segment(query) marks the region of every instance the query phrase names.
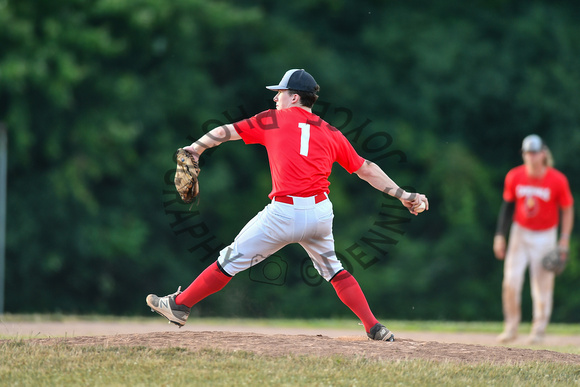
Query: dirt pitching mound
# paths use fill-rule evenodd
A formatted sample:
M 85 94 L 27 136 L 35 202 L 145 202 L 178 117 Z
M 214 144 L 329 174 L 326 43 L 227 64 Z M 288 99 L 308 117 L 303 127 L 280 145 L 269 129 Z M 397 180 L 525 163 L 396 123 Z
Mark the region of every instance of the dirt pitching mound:
M 497 346 L 451 343 L 445 343 L 434 341 L 417 341 L 409 339 L 398 339 L 394 342 L 381 342 L 371 341 L 361 336 L 330 337 L 321 335 L 310 335 L 268 334 L 245 332 L 208 331 L 180 331 L 176 332 L 154 332 L 134 334 L 121 334 L 109 335 L 26 339 L 29 344 L 40 345 L 104 346 L 108 347 L 131 346 L 141 346 L 156 349 L 178 347 L 193 351 L 212 349 L 224 351 L 244 351 L 266 356 L 277 356 L 300 355 L 327 357 L 339 356 L 364 358 L 389 361 L 420 359 L 441 362 L 490 363 L 555 362 L 573 364 L 580 364 L 580 355 L 569 354 L 545 350 L 538 350 Z

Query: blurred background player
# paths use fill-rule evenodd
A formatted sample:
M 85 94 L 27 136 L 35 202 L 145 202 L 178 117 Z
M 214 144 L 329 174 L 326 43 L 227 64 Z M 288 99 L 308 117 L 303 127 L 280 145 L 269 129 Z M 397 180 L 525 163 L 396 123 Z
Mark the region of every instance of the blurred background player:
M 499 214 L 493 248 L 496 257 L 502 261 L 505 257 L 502 290 L 502 299 L 504 318 L 504 330 L 498 338 L 499 342 L 506 343 L 516 339 L 521 318 L 521 294 L 526 270 L 529 266 L 533 313 L 532 329 L 526 342 L 533 344 L 542 342 L 552 311 L 555 273 L 544 268 L 541 263 L 542 257 L 557 246 L 567 253 L 562 255 L 562 259 L 566 259 L 569 248 L 569 240 L 573 225 L 573 199 L 567 179 L 562 173 L 553 168 L 553 161 L 550 151 L 539 136 L 533 134 L 524 138 L 522 145 L 523 164 L 510 170 L 504 179 L 503 202 Z M 509 241 L 506 254 L 506 236 L 509 229 Z M 557 230 L 560 221 L 560 239 L 557 238 Z
M 379 166 L 359 156 L 344 135 L 312 112 L 312 107 L 318 97 L 319 86 L 310 74 L 300 69 L 294 69 L 286 72 L 279 84 L 267 88 L 276 92 L 276 110 L 268 110 L 248 119 L 215 128 L 185 149 L 193 154 L 197 160 L 205 150 L 229 141 L 242 139 L 246 144 L 260 144 L 266 147 L 272 178 L 272 190 L 269 197 L 272 201 L 241 230 L 232 244 L 221 251 L 218 259 L 197 277 L 187 289 L 161 298 L 151 293 L 146 300 L 151 309 L 180 326 L 185 324 L 191 307 L 209 295 L 221 290 L 236 274 L 259 263 L 290 243 L 298 243 L 305 249 L 318 273 L 333 286 L 339 298 L 361 321 L 369 338 L 375 340 L 394 341 L 394 335 L 375 318 L 358 283 L 336 257 L 332 230 L 333 208 L 329 197 L 329 177 L 333 163 L 337 162 L 350 173 L 355 173 L 375 188 L 399 199 L 412 214 L 417 215 L 415 208 L 423 202 L 428 207 L 427 198 L 423 195 L 404 191 L 387 176 Z

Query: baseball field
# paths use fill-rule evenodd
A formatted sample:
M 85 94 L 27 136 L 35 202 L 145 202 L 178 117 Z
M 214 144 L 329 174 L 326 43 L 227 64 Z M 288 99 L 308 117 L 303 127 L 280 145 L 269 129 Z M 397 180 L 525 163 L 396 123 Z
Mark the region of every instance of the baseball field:
M 143 319 L 120 319 L 108 317 L 82 318 L 59 316 L 5 316 L 0 323 L 0 385 L 176 385 L 313 385 L 328 386 L 413 385 L 572 385 L 580 383 L 580 338 L 577 325 L 552 325 L 543 345 L 525 346 L 525 335 L 529 326 L 523 325 L 519 340 L 509 345 L 497 345 L 494 339 L 501 329 L 500 323 L 460 323 L 396 321 L 387 324 L 398 335 L 394 343 L 368 341 L 355 320 L 269 320 L 203 319 L 192 321 L 182 328 L 167 324 L 159 317 Z

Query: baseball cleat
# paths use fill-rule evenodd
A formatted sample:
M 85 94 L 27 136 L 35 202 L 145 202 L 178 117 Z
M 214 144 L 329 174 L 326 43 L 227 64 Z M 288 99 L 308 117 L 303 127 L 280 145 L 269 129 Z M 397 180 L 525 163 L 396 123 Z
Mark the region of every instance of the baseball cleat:
M 155 312 L 168 319 L 170 323 L 177 324 L 180 328 L 185 324 L 192 308 L 182 305 L 178 305 L 175 301 L 176 296 L 181 293 L 181 287 L 179 287 L 177 292 L 163 297 L 159 297 L 153 294 L 149 294 L 146 299 L 147 306 L 150 306 L 152 312 Z
M 540 344 L 542 343 L 544 339 L 544 335 L 542 334 L 536 334 L 532 333 L 526 340 L 526 344 L 529 345 L 533 345 Z
M 497 337 L 497 341 L 500 343 L 508 343 L 516 340 L 517 338 L 517 332 L 511 331 L 504 331 Z
M 369 333 L 367 333 L 367 336 L 372 340 L 384 341 L 388 341 L 392 342 L 396 340 L 393 333 L 388 330 L 385 326 L 379 323 L 377 323 L 371 328 Z

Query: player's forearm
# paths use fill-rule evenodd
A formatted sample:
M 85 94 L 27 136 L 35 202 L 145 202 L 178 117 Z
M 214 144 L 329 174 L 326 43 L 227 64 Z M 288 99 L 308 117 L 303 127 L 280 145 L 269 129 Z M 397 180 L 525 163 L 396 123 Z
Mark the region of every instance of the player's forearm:
M 574 216 L 573 207 L 571 206 L 562 210 L 561 218 L 560 239 L 563 240 L 569 240 L 573 227 L 573 222 Z
M 213 129 L 199 139 L 193 143 L 188 147 L 186 149 L 198 157 L 206 150 L 212 148 L 221 144 L 227 141 L 236 140 L 242 139 L 237 132 L 232 124 L 228 124 Z
M 366 160 L 362 167 L 356 172 L 359 177 L 364 180 L 376 189 L 399 199 L 411 201 L 415 198 L 416 194 L 408 192 L 398 186 L 379 166 L 372 162 Z
M 500 235 L 506 237 L 512 222 L 513 215 L 515 208 L 515 202 L 508 202 L 504 200 L 501 206 L 496 226 L 496 231 L 495 236 Z

